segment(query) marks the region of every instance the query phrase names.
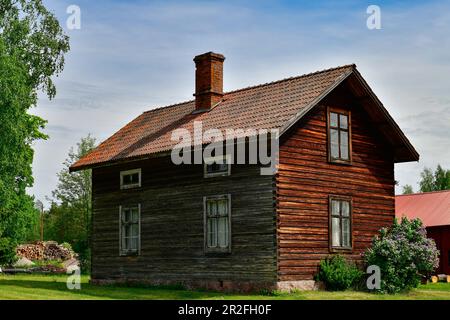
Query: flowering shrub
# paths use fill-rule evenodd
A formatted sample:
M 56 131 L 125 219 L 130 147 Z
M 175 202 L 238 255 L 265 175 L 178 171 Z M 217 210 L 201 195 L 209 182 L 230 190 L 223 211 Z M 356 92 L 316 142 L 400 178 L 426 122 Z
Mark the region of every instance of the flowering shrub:
M 374 238 L 372 245 L 364 254 L 364 259 L 367 265 L 376 265 L 380 267 L 381 273 L 381 292 L 395 293 L 417 287 L 420 282 L 421 277 L 427 277 L 438 267 L 439 261 L 439 253 L 433 240 L 426 237 L 426 231 L 420 219 L 414 219 L 410 221 L 406 218 L 402 218 L 400 223 L 396 220 L 391 228 L 384 228 L 380 230 L 380 235 Z
M 319 272 L 316 277 L 316 280 L 321 281 L 325 284 L 326 289 L 331 291 L 344 290 L 348 289 L 353 286 L 362 278 L 363 272 L 359 270 L 355 264 L 346 260 L 345 258 L 339 255 L 336 255 L 321 261 L 319 268 Z

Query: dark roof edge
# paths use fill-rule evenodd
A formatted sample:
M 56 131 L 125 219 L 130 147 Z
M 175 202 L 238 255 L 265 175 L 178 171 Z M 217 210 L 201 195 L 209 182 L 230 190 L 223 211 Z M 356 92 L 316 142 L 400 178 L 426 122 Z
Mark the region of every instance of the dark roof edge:
M 287 131 L 296 123 L 307 113 L 317 105 L 323 99 L 330 93 L 340 84 L 352 74 L 357 65 L 353 64 L 346 67 L 352 67 L 352 69 L 339 77 L 336 81 L 325 90 L 317 97 L 304 108 L 302 108 L 300 112 L 297 113 L 294 117 L 287 121 L 285 125 L 281 128 L 280 132 L 280 136 L 284 134 Z

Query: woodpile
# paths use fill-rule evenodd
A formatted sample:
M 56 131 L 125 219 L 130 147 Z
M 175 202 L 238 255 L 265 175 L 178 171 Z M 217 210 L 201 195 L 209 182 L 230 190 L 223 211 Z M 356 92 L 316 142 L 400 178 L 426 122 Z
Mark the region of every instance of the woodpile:
M 51 241 L 42 242 L 40 241 L 32 244 L 28 244 L 20 245 L 16 248 L 16 252 L 17 256 L 26 258 L 33 261 L 38 260 L 59 260 L 63 261 L 71 259 L 74 257 L 74 253 L 70 250 L 60 245 L 57 242 Z
M 44 253 L 45 247 L 44 242 L 38 242 L 34 244 L 29 244 L 19 245 L 16 249 L 16 253 L 18 257 L 23 257 L 28 259 L 32 261 L 37 260 L 44 260 Z

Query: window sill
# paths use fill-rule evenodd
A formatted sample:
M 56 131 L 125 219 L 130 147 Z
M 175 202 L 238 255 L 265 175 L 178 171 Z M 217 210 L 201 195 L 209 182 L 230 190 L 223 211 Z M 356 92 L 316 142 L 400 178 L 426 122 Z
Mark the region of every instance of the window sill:
M 136 257 L 140 255 L 138 251 L 131 251 L 129 252 L 121 252 L 120 255 L 122 257 Z
M 206 173 L 204 174 L 204 178 L 208 178 L 221 177 L 229 176 L 231 175 L 227 172 L 218 172 L 216 173 Z
M 335 159 L 337 160 L 329 160 L 328 162 L 332 164 L 343 165 L 351 166 L 352 165 L 352 161 L 348 160 L 349 161 L 345 160 L 339 160 Z
M 123 190 L 137 189 L 141 187 L 141 185 L 139 184 L 134 184 L 136 185 L 131 185 L 121 186 L 120 189 Z
M 351 253 L 353 252 L 353 248 L 351 247 L 330 247 L 329 250 L 332 253 L 337 253 L 341 252 L 346 253 Z
M 231 250 L 230 248 L 218 249 L 213 249 L 207 248 L 209 249 L 205 249 L 205 254 L 208 255 L 227 255 L 231 254 Z

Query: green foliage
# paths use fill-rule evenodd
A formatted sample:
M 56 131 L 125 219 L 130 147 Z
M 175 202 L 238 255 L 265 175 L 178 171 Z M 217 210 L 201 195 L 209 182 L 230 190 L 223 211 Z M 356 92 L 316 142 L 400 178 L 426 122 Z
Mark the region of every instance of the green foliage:
M 70 166 L 95 148 L 95 140 L 90 134 L 79 142 L 75 151 L 72 147 L 69 151 L 68 157 L 63 164 L 64 167 L 58 174 L 59 181 L 57 187 L 53 192 L 53 199 L 50 210 L 45 216 L 45 224 L 44 237 L 49 240 L 53 240 L 59 242 L 66 242 L 70 244 L 75 252 L 79 254 L 82 272 L 90 272 L 90 248 L 89 250 L 92 208 L 91 199 L 91 170 L 87 170 L 71 173 L 68 171 Z
M 34 141 L 48 138 L 41 131 L 46 123 L 44 119 L 28 113 L 29 109 L 37 104 L 38 91 L 45 92 L 50 99 L 55 96 L 56 90 L 51 78 L 63 70 L 64 60 L 64 55 L 69 49 L 68 39 L 64 34 L 54 15 L 47 11 L 40 0 L 0 0 L 0 160 L 0 238 L 7 239 L 3 241 L 3 245 L 7 242 L 12 243 L 24 241 L 34 237 L 36 230 L 37 213 L 33 206 L 33 198 L 26 194 L 26 188 L 33 186 L 32 165 L 34 152 L 32 146 Z M 0 254 L 0 259 L 9 260 L 9 254 L 5 251 Z
M 2 265 L 6 265 L 13 264 L 17 259 L 15 250 L 16 246 L 15 242 L 8 238 L 0 238 L 0 266 Z
M 73 252 L 73 249 L 71 244 L 67 242 L 64 242 L 60 244 L 61 246 L 67 249 L 68 249 L 68 250 Z
M 421 173 L 421 180 L 419 183 L 421 192 L 426 192 L 446 190 L 450 190 L 450 170 L 444 170 L 439 164 L 434 172 L 429 168 L 425 168 Z
M 40 89 L 47 94 L 49 98 L 53 98 L 56 94 L 56 90 L 51 76 L 56 75 L 62 71 L 64 66 L 64 54 L 69 51 L 69 38 L 64 33 L 55 15 L 48 11 L 42 3 L 42 0 L 0 0 L 0 32 L 6 46 L 8 55 L 17 57 L 20 64 L 26 69 L 27 73 L 28 86 L 35 92 Z
M 343 256 L 339 255 L 335 255 L 321 261 L 319 268 L 319 272 L 316 277 L 316 280 L 324 282 L 327 290 L 333 291 L 346 290 L 357 284 L 362 277 L 363 273 L 354 263 L 346 260 Z
M 279 290 L 261 289 L 259 292 L 260 295 L 263 296 L 271 296 L 275 297 L 276 296 L 281 296 L 285 294 L 287 294 L 286 293 Z
M 43 267 L 52 266 L 63 269 L 63 265 L 61 261 L 59 260 L 35 260 L 33 261 L 34 265 L 27 267 L 30 268 Z
M 419 219 L 409 220 L 406 218 L 402 218 L 401 222 L 395 221 L 392 227 L 380 229 L 380 235 L 374 238 L 372 245 L 364 254 L 365 262 L 369 265 L 376 265 L 380 267 L 381 273 L 381 292 L 395 293 L 409 290 L 418 286 L 421 278 L 429 276 L 437 267 L 439 263 L 439 253 L 433 240 L 426 237 L 426 231 Z
M 412 186 L 407 184 L 408 185 L 404 185 L 403 188 L 402 194 L 412 194 L 414 193 L 413 188 Z

